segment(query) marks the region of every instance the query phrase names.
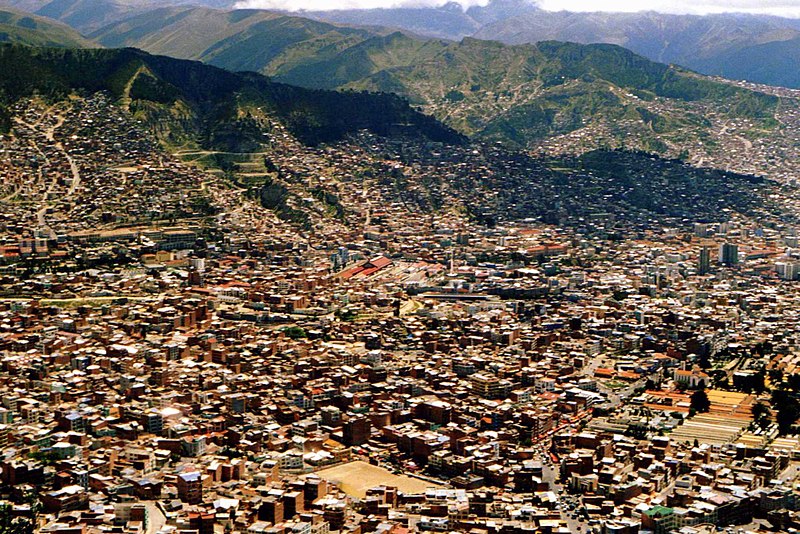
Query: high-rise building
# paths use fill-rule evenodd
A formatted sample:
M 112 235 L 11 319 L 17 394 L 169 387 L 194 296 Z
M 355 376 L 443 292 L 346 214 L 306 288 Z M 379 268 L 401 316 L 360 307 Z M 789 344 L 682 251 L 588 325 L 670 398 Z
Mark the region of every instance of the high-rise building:
M 184 502 L 192 504 L 199 504 L 202 500 L 202 475 L 198 472 L 189 472 L 178 475 L 177 480 L 178 497 Z
M 711 229 L 712 225 L 707 223 L 694 223 L 694 232 L 695 236 L 704 238 L 709 237 L 711 233 Z
M 703 275 L 710 273 L 711 257 L 711 249 L 707 246 L 703 246 L 700 251 L 699 259 L 698 264 L 698 274 Z
M 776 273 L 781 279 L 786 280 L 797 280 L 800 275 L 800 264 L 796 263 L 786 262 L 776 262 Z
M 470 377 L 471 389 L 474 394 L 484 398 L 495 399 L 503 398 L 507 397 L 510 392 L 510 382 L 506 380 L 502 380 L 492 374 L 484 373 L 475 373 Z
M 738 264 L 739 260 L 739 249 L 738 245 L 730 243 L 723 243 L 719 249 L 719 262 L 725 265 L 734 265 Z

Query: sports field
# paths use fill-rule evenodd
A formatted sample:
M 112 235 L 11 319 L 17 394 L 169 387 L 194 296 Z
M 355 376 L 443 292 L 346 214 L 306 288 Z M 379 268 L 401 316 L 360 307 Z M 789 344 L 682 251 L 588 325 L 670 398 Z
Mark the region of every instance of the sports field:
M 382 485 L 397 487 L 401 491 L 407 493 L 415 493 L 422 492 L 431 487 L 442 487 L 440 485 L 403 475 L 396 475 L 384 468 L 361 461 L 352 462 L 321 470 L 315 473 L 321 478 L 335 484 L 343 491 L 352 497 L 363 498 L 369 488 Z

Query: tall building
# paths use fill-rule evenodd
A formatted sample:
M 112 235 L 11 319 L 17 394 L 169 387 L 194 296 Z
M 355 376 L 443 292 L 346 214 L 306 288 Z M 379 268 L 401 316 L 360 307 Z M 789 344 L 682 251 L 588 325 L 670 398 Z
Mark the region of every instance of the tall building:
M 711 249 L 707 246 L 703 246 L 700 251 L 698 266 L 698 274 L 703 275 L 710 273 L 711 257 Z
M 484 373 L 475 373 L 470 378 L 471 387 L 472 393 L 481 397 L 491 399 L 506 398 L 510 392 L 511 385 L 509 381 L 500 379 L 492 374 Z
M 694 223 L 694 232 L 695 236 L 700 237 L 708 237 L 711 233 L 711 229 L 712 225 L 707 223 Z
M 776 273 L 781 279 L 786 280 L 797 280 L 800 275 L 800 264 L 796 263 L 788 262 L 776 262 Z
M 361 416 L 351 418 L 342 427 L 344 445 L 355 446 L 364 444 L 369 440 L 371 431 L 371 422 L 367 417 Z
M 719 249 L 719 262 L 725 265 L 734 265 L 738 264 L 739 260 L 739 249 L 738 245 L 730 243 L 723 243 Z
M 199 504 L 202 500 L 202 475 L 198 472 L 189 472 L 178 475 L 177 482 L 178 495 L 181 500 L 190 504 Z

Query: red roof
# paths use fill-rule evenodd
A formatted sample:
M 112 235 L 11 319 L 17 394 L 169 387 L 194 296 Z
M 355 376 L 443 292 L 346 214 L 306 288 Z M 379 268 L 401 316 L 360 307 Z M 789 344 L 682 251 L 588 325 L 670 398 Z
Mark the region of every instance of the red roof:
M 369 262 L 370 264 L 379 269 L 380 269 L 387 266 L 391 264 L 392 262 L 391 260 L 383 256 L 374 259 Z
M 340 273 L 340 276 L 344 279 L 348 279 L 355 275 L 356 274 L 364 270 L 364 266 L 358 266 L 351 268 Z
M 371 267 L 363 270 L 356 274 L 360 276 L 368 276 L 380 270 L 380 268 L 376 267 Z

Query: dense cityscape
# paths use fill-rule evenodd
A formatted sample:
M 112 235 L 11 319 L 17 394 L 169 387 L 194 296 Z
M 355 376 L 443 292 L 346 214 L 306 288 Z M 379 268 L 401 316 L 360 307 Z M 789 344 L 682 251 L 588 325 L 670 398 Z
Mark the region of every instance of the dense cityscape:
M 800 526 L 798 399 L 800 242 L 795 184 L 693 170 L 683 163 L 628 153 L 600 153 L 598 161 L 535 159 L 490 145 L 449 146 L 407 138 L 385 139 L 363 132 L 341 143 L 305 148 L 276 122 L 269 132 L 268 150 L 245 157 L 188 148 L 170 156 L 141 124 L 103 92 L 54 104 L 35 98 L 18 102 L 11 134 L 2 137 L 0 241 L 1 479 L 5 503 L 0 522 L 51 534 L 369 533 L 441 532 L 500 533 L 786 532 Z M 617 181 L 622 168 L 642 179 Z

